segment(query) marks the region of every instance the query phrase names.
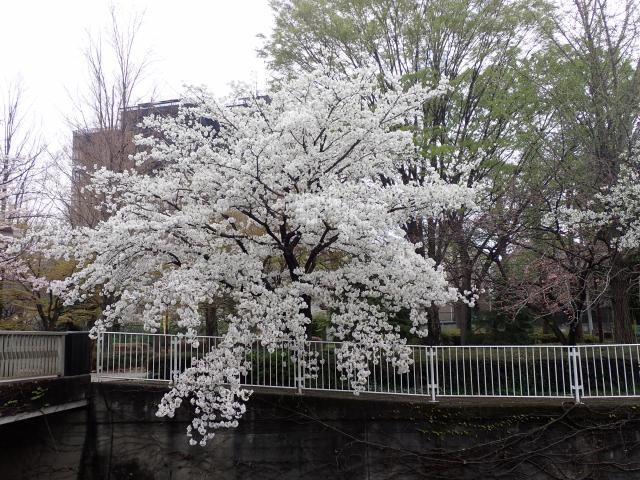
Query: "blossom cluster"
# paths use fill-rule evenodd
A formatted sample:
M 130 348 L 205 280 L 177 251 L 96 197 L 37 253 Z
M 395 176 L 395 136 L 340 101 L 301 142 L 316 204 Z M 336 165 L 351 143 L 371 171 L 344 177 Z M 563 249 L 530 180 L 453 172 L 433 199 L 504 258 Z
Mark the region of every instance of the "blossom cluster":
M 634 145 L 629 155 L 623 155 L 620 168 L 612 185 L 606 185 L 583 206 L 563 207 L 543 218 L 544 225 L 550 228 L 553 224 L 572 232 L 578 240 L 585 231 L 596 232 L 607 232 L 603 235 L 596 235 L 596 237 L 606 239 L 612 244 L 608 247 L 625 250 L 636 249 L 640 246 L 640 145 Z

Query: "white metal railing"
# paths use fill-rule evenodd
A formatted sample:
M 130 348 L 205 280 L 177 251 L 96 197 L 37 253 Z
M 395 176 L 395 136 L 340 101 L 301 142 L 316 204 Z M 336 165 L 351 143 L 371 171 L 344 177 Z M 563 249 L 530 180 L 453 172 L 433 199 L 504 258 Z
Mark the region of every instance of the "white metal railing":
M 64 374 L 64 364 L 65 332 L 36 332 L 0 331 L 0 381 L 52 376 L 60 376 Z
M 413 361 L 408 372 L 399 375 L 382 353 L 369 365 L 370 373 L 364 393 L 395 394 L 423 396 L 433 401 L 440 397 L 565 398 L 580 402 L 582 398 L 640 396 L 640 345 L 632 345 L 528 346 L 410 346 Z M 203 356 L 220 341 L 219 337 L 199 337 L 197 349 L 177 335 L 115 332 L 108 332 L 99 336 L 97 344 L 97 378 L 113 378 L 143 381 L 154 380 L 169 381 L 190 366 L 193 359 Z M 255 344 L 248 355 L 252 367 L 241 383 L 253 387 L 273 387 L 299 390 L 353 391 L 337 364 L 335 352 L 340 342 L 310 341 L 305 344 L 305 359 L 314 358 L 316 370 L 313 375 L 304 374 L 295 354 L 284 344 L 271 353 L 263 346 Z

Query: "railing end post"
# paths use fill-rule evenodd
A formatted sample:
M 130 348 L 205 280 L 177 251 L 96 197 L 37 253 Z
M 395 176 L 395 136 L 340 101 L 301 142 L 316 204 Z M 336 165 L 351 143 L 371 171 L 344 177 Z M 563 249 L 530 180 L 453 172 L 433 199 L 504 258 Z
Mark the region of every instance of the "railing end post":
M 297 362 L 297 394 L 301 396 L 304 386 L 304 381 L 302 369 L 302 356 L 301 353 L 298 357 Z
M 427 353 L 429 360 L 429 367 L 430 381 L 428 385 L 430 392 L 430 403 L 437 403 L 436 395 L 438 387 L 436 380 L 436 370 L 435 366 L 437 353 L 435 346 L 429 346 Z
M 96 341 L 96 381 L 99 382 L 101 381 L 102 368 L 103 350 L 103 337 L 104 333 L 101 331 L 99 331 Z
M 582 404 L 580 392 L 583 388 L 581 380 L 581 375 L 580 354 L 579 350 L 577 346 L 571 346 L 569 349 L 569 354 L 572 367 L 572 383 L 571 387 L 573 391 L 573 398 L 575 404 Z

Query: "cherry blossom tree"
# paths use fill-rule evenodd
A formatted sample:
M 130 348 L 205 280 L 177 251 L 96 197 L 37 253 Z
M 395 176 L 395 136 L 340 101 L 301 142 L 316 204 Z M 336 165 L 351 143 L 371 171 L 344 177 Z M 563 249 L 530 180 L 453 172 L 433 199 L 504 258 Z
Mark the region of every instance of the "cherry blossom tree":
M 360 2 L 337 0 L 281 0 L 272 2 L 275 20 L 272 34 L 266 39 L 261 52 L 277 74 L 288 76 L 322 66 L 347 74 L 357 68 L 369 67 L 384 75 L 403 75 L 407 82 L 445 78 L 456 88 L 427 105 L 421 120 L 424 131 L 420 138 L 423 160 L 449 184 L 474 186 L 481 212 L 466 209 L 450 210 L 446 216 L 415 218 L 403 226 L 408 238 L 421 245 L 424 255 L 443 265 L 451 282 L 461 294 L 486 287 L 491 271 L 508 252 L 523 220 L 523 214 L 530 201 L 526 198 L 529 181 L 523 179 L 534 166 L 540 136 L 544 136 L 545 124 L 538 119 L 539 100 L 532 94 L 531 46 L 540 43 L 540 27 L 546 22 L 548 3 L 517 0 L 371 0 Z M 473 309 L 463 301 L 455 303 L 455 319 L 461 331 L 461 343 L 471 342 Z M 441 323 L 438 308 L 429 311 L 432 342 L 439 343 Z M 420 181 L 421 169 L 401 171 L 401 177 L 409 183 Z
M 598 253 L 596 259 L 590 263 L 605 270 L 605 285 L 621 281 L 621 277 L 628 273 L 615 268 L 621 265 L 626 268 L 633 263 L 640 245 L 640 143 L 637 131 L 630 141 L 629 151 L 621 153 L 618 158 L 619 166 L 613 182 L 602 186 L 591 198 L 582 204 L 561 207 L 556 211 L 546 215 L 544 219 L 545 224 L 563 230 L 569 241 L 585 250 L 585 238 L 589 241 L 589 251 Z M 635 338 L 633 327 L 633 320 L 629 316 L 630 295 L 628 290 L 632 288 L 631 279 L 627 279 L 621 295 L 617 295 L 613 290 L 614 332 L 615 338 L 621 342 L 632 342 Z
M 68 303 L 83 301 L 97 289 L 114 299 L 93 329 L 94 335 L 139 314 L 147 330 L 155 332 L 168 308 L 175 312 L 188 340 L 193 341 L 201 321 L 200 306 L 224 295 L 234 298 L 234 312 L 227 316 L 228 330 L 219 346 L 180 375 L 160 405 L 158 414 L 171 416 L 185 398 L 194 406 L 195 416 L 188 434 L 203 444 L 212 437 L 214 428 L 236 426 L 250 392 L 240 386 L 240 379 L 251 367 L 246 354 L 256 342 L 270 350 L 286 344 L 307 375 L 314 374 L 314 361 L 303 354 L 314 305 L 330 313 L 330 333 L 343 343 L 336 353 L 338 367 L 355 392 L 365 390 L 371 362 L 381 353 L 400 372 L 408 371 L 410 352 L 393 317 L 408 312 L 414 335 L 427 336 L 427 309 L 457 300 L 458 294 L 431 259 L 420 254 L 399 226 L 418 216 L 436 217 L 448 209 L 473 206 L 473 190 L 444 183 L 422 163 L 413 137 L 425 104 L 446 92 L 449 86 L 403 88 L 398 79 L 385 79 L 385 89 L 376 75 L 362 70 L 341 81 L 322 71 L 314 71 L 278 86 L 267 98 L 239 86 L 232 97 L 218 102 L 202 89 L 191 89 L 177 118 L 147 117 L 142 127 L 153 135 L 138 139 L 136 162 L 155 166 L 150 173 L 97 171 L 91 188 L 105 197 L 103 207 L 111 216 L 93 228 L 86 227 L 65 231 L 58 245 L 48 246 L 53 254 L 78 260 L 81 269 L 56 287 L 66 291 Z M 426 169 L 420 185 L 398 179 L 401 166 Z
M 614 340 L 618 343 L 633 343 L 635 339 L 630 286 L 635 282 L 637 262 L 632 251 L 621 244 L 621 236 L 614 218 L 630 207 L 619 202 L 618 213 L 610 216 L 617 185 L 625 184 L 624 166 L 634 159 L 631 151 L 640 118 L 640 51 L 638 41 L 640 30 L 640 3 L 635 0 L 608 2 L 604 0 L 575 0 L 558 6 L 553 18 L 553 27 L 547 34 L 550 50 L 539 57 L 541 78 L 535 83 L 541 86 L 539 97 L 548 112 L 551 125 L 540 148 L 547 179 L 539 197 L 540 209 L 547 217 L 543 225 L 535 226 L 528 235 L 536 240 L 522 242 L 546 246 L 541 253 L 560 265 L 575 277 L 579 292 L 590 293 L 588 286 L 593 281 L 606 288 L 606 295 L 611 301 Z
M 573 225 L 586 224 L 597 229 L 607 229 L 617 250 L 635 251 L 640 247 L 640 142 L 636 139 L 628 160 L 621 166 L 616 182 L 610 187 L 595 195 L 593 200 L 588 203 L 587 208 L 583 210 L 567 209 L 563 211 L 568 222 Z

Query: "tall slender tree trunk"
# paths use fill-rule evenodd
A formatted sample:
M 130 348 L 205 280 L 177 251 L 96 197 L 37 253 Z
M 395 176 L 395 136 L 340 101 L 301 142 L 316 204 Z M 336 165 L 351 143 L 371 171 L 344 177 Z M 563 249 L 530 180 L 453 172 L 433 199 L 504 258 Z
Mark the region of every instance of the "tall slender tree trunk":
M 588 274 L 579 276 L 580 281 L 579 285 L 581 286 L 579 294 L 574 303 L 574 312 L 575 312 L 573 320 L 569 326 L 569 344 L 574 345 L 583 342 L 583 324 L 582 319 L 585 308 L 590 308 L 588 301 Z
M 217 305 L 205 305 L 205 327 L 207 336 L 218 336 L 219 334 L 218 324 L 217 317 Z
M 441 341 L 441 326 L 439 314 L 439 306 L 432 305 L 428 310 L 427 314 L 428 316 L 428 331 L 429 331 L 427 340 L 430 345 L 440 345 Z
M 628 290 L 631 281 L 631 277 L 619 260 L 614 262 L 614 268 L 612 269 L 610 286 L 613 315 L 613 338 L 616 343 L 631 343 L 635 342 L 635 333 L 630 311 L 630 300 Z
M 603 314 L 603 308 L 601 302 L 597 301 L 594 307 L 594 312 L 595 322 L 597 329 L 598 338 L 600 343 L 604 342 Z M 593 281 L 593 288 L 594 292 L 598 292 L 598 286 L 597 281 L 594 276 Z
M 4 282 L 1 278 L 3 278 L 5 274 L 4 269 L 0 269 L 0 315 L 0 319 L 4 319 L 5 315 L 5 311 L 4 292 Z
M 468 345 L 471 340 L 472 330 L 472 307 L 460 301 L 458 303 L 459 320 L 458 318 L 461 337 L 461 345 Z M 472 287 L 471 273 L 466 271 L 461 283 L 461 290 L 469 292 Z M 470 260 L 467 255 L 461 255 L 461 261 L 469 262 Z M 467 265 L 470 263 L 464 263 Z
M 596 310 L 596 322 L 598 333 L 598 338 L 600 343 L 604 343 L 604 332 L 602 316 L 602 309 L 599 305 Z
M 440 316 L 440 311 L 438 306 L 432 305 L 428 311 L 428 324 L 429 332 L 428 341 L 430 345 L 440 345 L 442 338 L 442 330 Z M 439 264 L 441 259 L 437 258 L 436 237 L 436 220 L 429 218 L 426 222 L 426 240 L 423 235 L 422 241 L 424 246 L 426 241 L 426 252 L 423 250 L 422 254 L 434 260 Z
M 472 334 L 472 308 L 468 305 L 464 303 L 460 302 L 457 304 L 458 316 L 458 324 L 460 332 L 461 345 L 467 345 L 470 343 Z
M 582 319 L 579 317 L 573 320 L 569 327 L 569 333 L 568 342 L 570 345 L 574 345 L 583 342 L 583 332 Z
M 305 327 L 307 340 L 311 339 L 313 335 L 313 330 L 311 304 L 311 297 L 305 294 L 301 296 L 305 304 L 305 306 L 301 311 L 309 320 Z
M 472 285 L 473 263 L 469 253 L 469 243 L 465 233 L 462 219 L 457 218 L 452 225 L 452 232 L 454 241 L 456 245 L 457 254 L 455 260 L 457 264 L 455 268 L 459 276 L 457 280 L 459 292 L 466 295 L 472 290 Z M 461 345 L 465 345 L 469 343 L 472 330 L 472 308 L 459 300 L 456 310 L 457 323 L 460 330 Z
M 594 328 L 593 317 L 592 300 L 591 302 L 590 287 L 588 282 L 585 287 L 586 291 L 586 308 L 588 323 L 588 331 L 589 335 L 593 335 Z

